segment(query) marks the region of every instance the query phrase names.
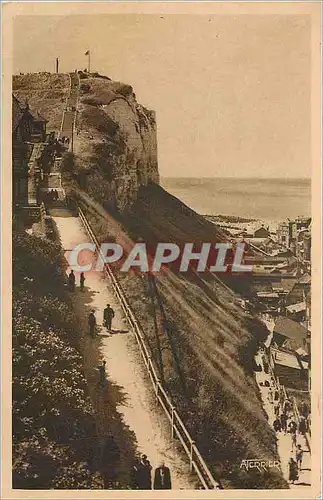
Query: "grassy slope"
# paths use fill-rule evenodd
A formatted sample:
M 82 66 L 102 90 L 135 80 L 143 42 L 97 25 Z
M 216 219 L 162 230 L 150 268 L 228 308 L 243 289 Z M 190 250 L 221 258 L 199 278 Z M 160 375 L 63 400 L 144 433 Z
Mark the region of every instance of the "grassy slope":
M 242 458 L 277 459 L 276 440 L 274 433 L 267 423 L 252 372 L 252 354 L 256 350 L 258 342 L 264 338 L 264 330 L 256 320 L 246 316 L 235 304 L 235 294 L 216 277 L 206 276 L 201 279 L 193 273 L 182 275 L 169 271 L 157 278 L 157 286 L 167 319 L 168 334 L 161 335 L 162 362 L 166 385 L 209 463 L 215 467 L 219 461 L 223 467 L 223 478 L 225 486 L 261 488 L 286 487 L 285 481 L 274 471 L 261 475 L 257 472 L 246 474 L 239 469 Z M 143 191 L 132 211 L 117 221 L 84 194 L 82 204 L 101 242 L 111 238 L 127 247 L 130 241 L 142 237 L 148 242 L 163 241 L 219 241 L 224 237 L 215 227 L 156 185 L 151 185 Z M 125 275 L 119 275 L 122 285 L 141 323 L 157 365 L 159 360 L 151 304 L 146 277 Z M 156 304 L 158 327 L 162 331 L 160 311 Z
M 70 82 L 68 75 L 64 74 L 32 73 L 24 75 L 15 75 L 13 78 L 13 92 L 23 106 L 27 99 L 32 111 L 38 111 L 42 116 L 48 120 L 47 128 L 47 132 L 56 131 L 60 129 L 62 114 L 65 106 L 66 98 L 68 94 Z

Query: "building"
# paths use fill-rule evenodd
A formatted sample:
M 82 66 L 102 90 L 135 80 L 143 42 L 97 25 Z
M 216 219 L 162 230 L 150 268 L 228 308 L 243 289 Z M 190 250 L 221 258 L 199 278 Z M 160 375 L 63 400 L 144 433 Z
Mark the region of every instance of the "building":
M 31 143 L 38 143 L 46 141 L 46 128 L 48 121 L 43 117 L 42 117 L 38 111 L 32 113 L 30 109 L 27 103 L 25 110 L 25 114 L 26 118 L 30 120 L 31 125 L 30 138 Z
M 25 113 L 25 109 L 20 104 L 18 100 L 13 95 L 12 106 L 12 169 L 13 173 L 12 177 L 13 187 L 13 205 L 26 205 L 28 202 L 28 161 L 30 150 L 28 143 L 31 138 L 31 116 Z
M 286 317 L 282 316 L 278 316 L 275 323 L 273 334 L 273 341 L 278 347 L 282 347 L 289 350 L 293 351 L 297 351 L 298 349 L 302 349 L 306 346 L 307 330 L 300 324 Z
M 22 207 L 37 206 L 38 202 L 37 195 L 38 184 L 41 170 L 41 163 L 42 155 L 46 147 L 46 130 L 47 120 L 37 113 L 32 113 L 28 105 L 22 106 L 14 95 L 12 97 L 12 167 L 13 203 L 14 207 Z
M 305 229 L 301 229 L 298 234 L 297 240 L 296 251 L 296 255 L 300 260 L 304 260 L 305 261 L 310 262 L 311 258 L 311 233 L 309 230 Z
M 280 222 L 278 226 L 277 231 L 277 235 L 278 243 L 283 246 L 287 248 L 289 248 L 290 244 L 290 231 L 289 224 L 286 222 Z
M 298 230 L 305 229 L 309 229 L 311 225 L 311 218 L 309 217 L 298 217 L 295 221 L 295 222 L 297 229 Z
M 253 237 L 256 238 L 268 238 L 270 235 L 270 233 L 269 228 L 266 229 L 263 224 L 262 226 L 254 231 L 254 233 Z

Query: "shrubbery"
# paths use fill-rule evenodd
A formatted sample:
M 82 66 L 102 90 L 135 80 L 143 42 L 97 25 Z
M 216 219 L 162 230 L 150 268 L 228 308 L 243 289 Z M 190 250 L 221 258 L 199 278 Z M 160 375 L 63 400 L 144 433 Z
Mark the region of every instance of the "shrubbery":
M 14 488 L 34 489 L 71 488 L 102 488 L 102 479 L 98 473 L 96 464 L 97 448 L 93 410 L 90 400 L 87 394 L 85 377 L 81 370 L 82 358 L 76 347 L 76 320 L 67 300 L 63 279 L 64 266 L 60 246 L 14 230 L 13 243 L 13 483 Z

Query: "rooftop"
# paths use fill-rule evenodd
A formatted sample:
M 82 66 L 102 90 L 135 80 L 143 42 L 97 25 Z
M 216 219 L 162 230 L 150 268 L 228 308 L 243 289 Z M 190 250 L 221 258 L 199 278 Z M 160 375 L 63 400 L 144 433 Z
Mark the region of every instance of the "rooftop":
M 295 341 L 302 343 L 305 338 L 307 334 L 307 330 L 303 326 L 296 322 L 288 318 L 282 316 L 278 316 L 275 323 L 274 332 Z

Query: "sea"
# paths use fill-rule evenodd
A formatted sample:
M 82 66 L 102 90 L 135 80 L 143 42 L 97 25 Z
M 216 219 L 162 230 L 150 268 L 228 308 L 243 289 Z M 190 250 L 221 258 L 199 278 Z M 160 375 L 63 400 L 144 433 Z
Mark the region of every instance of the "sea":
M 297 179 L 231 178 L 177 178 L 165 177 L 160 179 L 162 187 L 178 198 L 195 211 L 203 215 L 231 215 L 265 221 L 283 221 L 289 218 L 293 219 L 299 216 L 311 216 L 311 179 Z

